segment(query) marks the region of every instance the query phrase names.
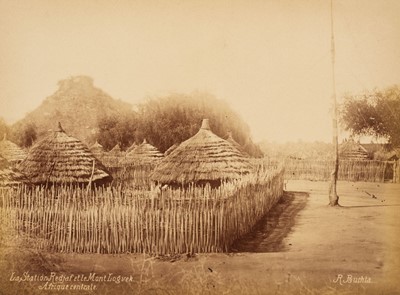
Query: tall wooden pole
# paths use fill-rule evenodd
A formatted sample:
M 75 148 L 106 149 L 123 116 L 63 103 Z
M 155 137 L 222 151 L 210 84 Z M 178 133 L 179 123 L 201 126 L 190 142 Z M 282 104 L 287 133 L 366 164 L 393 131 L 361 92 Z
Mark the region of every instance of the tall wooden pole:
M 339 164 L 338 144 L 337 111 L 336 89 L 335 74 L 335 47 L 333 13 L 333 0 L 331 0 L 331 51 L 332 73 L 332 119 L 333 141 L 335 156 L 334 169 L 331 174 L 331 182 L 329 192 L 329 206 L 338 206 L 339 198 L 337 194 L 337 183 Z

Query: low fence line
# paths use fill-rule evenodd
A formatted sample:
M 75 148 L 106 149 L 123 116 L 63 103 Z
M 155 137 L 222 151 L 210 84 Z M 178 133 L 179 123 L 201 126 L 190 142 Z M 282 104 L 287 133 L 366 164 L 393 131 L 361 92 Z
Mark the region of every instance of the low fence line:
M 41 241 L 38 246 L 60 252 L 97 253 L 147 253 L 160 254 L 227 251 L 233 242 L 252 228 L 261 217 L 267 213 L 283 194 L 284 170 L 281 168 L 273 172 L 259 171 L 258 175 L 245 176 L 242 180 L 224 184 L 218 189 L 192 187 L 185 191 L 170 189 L 155 191 L 128 189 L 122 187 L 98 188 L 92 191 L 70 187 L 45 189 L 38 187 L 32 189 L 25 186 L 0 189 L 0 208 L 13 227 L 22 233 Z
M 359 160 L 340 160 L 339 163 L 338 179 L 348 181 L 382 182 L 388 181 L 393 182 L 399 182 L 399 174 L 398 163 L 391 161 Z M 284 165 L 286 173 L 285 174 L 285 179 L 298 179 L 309 180 L 326 181 L 330 180 L 330 176 L 334 166 L 334 160 L 310 160 L 288 159 L 279 160 L 273 159 L 259 159 L 259 165 L 263 165 L 266 167 L 273 167 L 280 163 Z

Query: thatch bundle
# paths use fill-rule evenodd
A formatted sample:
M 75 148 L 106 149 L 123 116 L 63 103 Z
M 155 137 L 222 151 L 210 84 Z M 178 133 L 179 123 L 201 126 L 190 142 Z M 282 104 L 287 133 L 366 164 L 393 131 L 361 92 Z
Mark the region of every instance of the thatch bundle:
M 129 164 L 132 163 L 150 163 L 159 160 L 163 157 L 163 155 L 157 148 L 150 144 L 144 139 L 143 143 L 138 146 L 135 148 L 130 152 L 126 154 L 125 163 Z
M 25 180 L 25 177 L 20 173 L 14 169 L 10 167 L 10 165 L 6 159 L 1 156 L 0 157 L 0 187 L 8 186 L 12 186 L 20 184 Z
M 7 139 L 5 134 L 3 140 L 0 141 L 0 155 L 7 160 L 10 164 L 17 163 L 23 160 L 26 156 L 26 152 L 19 147 L 19 146 L 12 142 L 8 140 Z
M 20 163 L 19 168 L 27 177 L 31 183 L 38 184 L 60 184 L 64 183 L 71 184 L 85 184 L 90 183 L 103 184 L 111 181 L 111 177 L 106 171 L 103 165 L 98 161 L 84 144 L 77 139 L 67 135 L 59 123 L 59 128 L 54 132 L 42 140 L 38 142 L 32 147 L 24 161 Z
M 160 162 L 151 176 L 152 180 L 162 184 L 166 184 L 184 186 L 193 183 L 202 185 L 209 182 L 212 186 L 218 186 L 222 181 L 240 178 L 242 175 L 247 174 L 253 169 L 248 159 L 243 156 L 232 144 L 214 134 L 210 129 L 208 119 L 204 119 L 201 127 L 197 134 L 182 143 L 172 152 Z
M 352 138 L 345 142 L 344 142 L 340 145 L 339 152 L 339 153 L 342 159 L 343 158 L 351 160 L 359 160 L 368 159 L 368 151 L 360 144 L 356 142 L 355 142 Z

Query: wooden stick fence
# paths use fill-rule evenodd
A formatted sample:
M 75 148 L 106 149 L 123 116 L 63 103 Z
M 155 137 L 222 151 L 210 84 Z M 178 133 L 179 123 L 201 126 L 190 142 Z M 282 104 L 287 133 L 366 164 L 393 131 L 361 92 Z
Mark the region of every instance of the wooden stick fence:
M 41 241 L 40 247 L 46 247 L 59 252 L 94 253 L 145 253 L 160 254 L 228 251 L 233 241 L 249 231 L 261 217 L 267 213 L 283 194 L 283 182 L 284 170 L 281 168 L 273 172 L 260 171 L 255 175 L 249 175 L 239 181 L 224 183 L 219 189 L 191 187 L 185 191 L 172 189 L 148 191 L 122 188 L 122 186 L 96 189 L 91 191 L 74 187 L 54 187 L 50 189 L 21 187 L 16 188 L 0 189 L 0 208 L 15 229 Z
M 339 171 L 338 176 L 339 180 L 354 181 L 377 182 L 382 182 L 389 181 L 396 182 L 397 180 L 395 172 L 396 170 L 395 162 L 391 161 L 355 160 L 340 160 L 339 165 Z M 329 180 L 334 164 L 333 160 L 308 160 L 286 159 L 282 161 L 285 168 L 285 179 L 295 179 L 316 180 L 325 181 Z M 259 165 L 267 167 L 273 167 L 277 165 L 278 161 L 269 159 L 261 159 Z

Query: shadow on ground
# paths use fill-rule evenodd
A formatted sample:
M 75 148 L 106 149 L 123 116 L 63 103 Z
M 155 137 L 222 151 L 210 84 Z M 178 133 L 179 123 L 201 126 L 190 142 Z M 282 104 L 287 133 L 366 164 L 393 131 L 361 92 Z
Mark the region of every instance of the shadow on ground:
M 272 252 L 279 252 L 286 251 L 289 245 L 285 245 L 283 241 L 295 224 L 298 213 L 306 207 L 308 197 L 308 193 L 302 192 L 285 192 L 284 195 L 276 205 L 257 223 L 252 231 L 233 243 L 231 248 L 231 252 L 255 252 L 259 253 Z

